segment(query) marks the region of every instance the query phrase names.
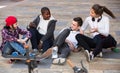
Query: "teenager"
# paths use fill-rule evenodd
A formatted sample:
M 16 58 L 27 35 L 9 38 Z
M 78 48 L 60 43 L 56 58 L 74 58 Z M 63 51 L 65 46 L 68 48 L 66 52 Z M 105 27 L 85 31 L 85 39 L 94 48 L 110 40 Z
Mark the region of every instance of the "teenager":
M 2 52 L 2 54 L 9 55 L 18 56 L 19 55 L 23 55 L 23 57 L 26 53 L 26 50 L 24 48 L 24 44 L 25 46 L 27 41 L 31 36 L 31 35 L 29 31 L 22 29 L 19 27 L 18 28 L 17 18 L 14 16 L 8 16 L 5 20 L 6 25 L 5 25 L 1 31 L 2 39 L 2 43 L 0 49 Z M 20 38 L 20 35 L 23 35 L 23 38 Z
M 79 17 L 75 17 L 75 19 L 74 17 L 70 27 L 68 28 L 64 28 L 63 31 L 62 29 L 60 33 L 56 38 L 52 47 L 53 48 L 47 49 L 49 50 L 42 54 L 44 55 L 41 56 L 48 56 L 52 54 L 53 62 L 53 64 L 64 64 L 66 59 L 69 55 L 71 51 L 76 52 L 77 52 L 81 49 L 79 49 L 77 43 L 78 45 L 78 43 L 75 37 L 79 32 L 80 34 L 80 26 L 81 26 L 83 22 L 81 18 Z
M 32 48 L 34 51 L 37 51 L 41 49 L 42 47 L 42 52 L 44 52 L 53 45 L 54 37 L 54 33 L 56 22 L 56 21 L 53 16 L 52 16 L 50 11 L 48 7 L 44 7 L 42 8 L 41 9 L 41 14 L 36 17 L 33 22 L 30 23 L 27 29 L 31 32 L 32 36 L 30 39 L 31 40 Z
M 90 12 L 90 16 L 86 18 L 81 28 L 82 32 L 81 32 L 82 34 L 80 34 L 76 35 L 76 38 L 78 42 L 78 44 L 84 48 L 87 56 L 87 60 L 89 61 L 91 60 L 99 54 L 102 50 L 102 48 L 116 47 L 117 42 L 116 41 L 110 34 L 109 31 L 109 27 L 110 29 L 109 25 L 110 25 L 109 19 L 108 17 L 103 15 L 104 12 L 111 16 L 113 18 L 115 18 L 114 14 L 107 8 L 104 6 L 102 6 L 98 4 L 95 4 L 91 7 Z M 86 30 L 87 26 L 90 26 L 90 32 L 92 36 L 92 38 L 87 36 L 83 35 L 84 31 Z M 93 48 L 94 48 L 92 53 L 90 53 L 92 47 Z

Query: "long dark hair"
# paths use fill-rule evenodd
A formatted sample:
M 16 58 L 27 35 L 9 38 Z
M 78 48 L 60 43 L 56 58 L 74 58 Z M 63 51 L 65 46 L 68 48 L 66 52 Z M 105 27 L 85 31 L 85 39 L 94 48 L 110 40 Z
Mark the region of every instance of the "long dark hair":
M 105 6 L 101 6 L 98 4 L 94 4 L 92 7 L 92 8 L 96 14 L 101 16 L 103 13 L 104 12 L 111 16 L 112 18 L 116 18 L 112 12 L 107 8 Z

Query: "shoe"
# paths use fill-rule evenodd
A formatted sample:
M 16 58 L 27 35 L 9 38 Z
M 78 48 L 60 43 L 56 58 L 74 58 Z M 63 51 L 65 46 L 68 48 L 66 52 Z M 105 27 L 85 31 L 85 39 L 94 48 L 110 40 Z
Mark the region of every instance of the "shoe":
M 73 66 L 74 73 L 82 73 L 80 67 L 79 69 L 76 65 L 74 68 Z
M 14 52 L 13 51 L 12 56 L 17 57 L 19 55 L 18 52 Z
M 94 59 L 94 55 L 92 54 L 90 54 L 90 61 Z
M 62 65 L 66 62 L 66 58 L 57 58 L 53 59 L 52 65 L 53 64 L 58 65 Z
M 90 62 L 90 54 L 88 50 L 85 50 L 85 54 L 88 62 Z
M 31 52 L 33 55 L 38 55 L 39 53 L 40 52 L 36 49 L 32 49 L 34 50 Z
M 102 52 L 100 52 L 97 56 L 102 58 L 103 56 Z
M 52 58 L 58 58 L 58 53 L 57 55 L 58 49 L 58 47 L 53 47 L 52 50 Z

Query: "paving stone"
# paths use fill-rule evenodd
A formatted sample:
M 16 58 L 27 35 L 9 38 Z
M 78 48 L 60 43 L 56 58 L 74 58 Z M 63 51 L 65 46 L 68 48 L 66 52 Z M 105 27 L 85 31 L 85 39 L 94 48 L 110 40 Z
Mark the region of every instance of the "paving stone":
M 0 27 L 3 27 L 5 25 L 4 20 L 8 15 L 14 15 L 18 18 L 18 22 L 20 25 L 20 27 L 25 28 L 39 13 L 40 15 L 40 9 L 44 6 L 45 6 L 49 7 L 53 16 L 58 20 L 55 31 L 55 36 L 57 36 L 60 30 L 70 25 L 71 23 L 72 18 L 77 17 L 79 16 L 83 18 L 83 20 L 89 15 L 89 11 L 91 6 L 96 3 L 98 3 L 107 7 L 115 14 L 116 18 L 117 19 L 112 19 L 110 16 L 110 33 L 114 36 L 118 43 L 119 45 L 120 43 L 120 35 L 119 31 L 120 23 L 120 0 L 82 0 L 24 0 L 19 2 L 15 2 L 19 0 L 0 0 L 0 6 L 5 5 L 8 7 L 0 8 Z M 71 59 L 74 65 L 75 65 L 81 68 L 80 60 L 81 62 L 82 60 L 84 64 L 87 69 L 88 69 L 89 73 L 120 73 L 120 59 L 114 59 L 100 58 L 96 58 L 91 62 L 90 63 L 86 61 L 86 58 L 84 54 L 84 51 L 82 51 L 78 53 L 71 53 L 69 59 Z M 27 66 L 23 64 L 22 65 L 16 64 L 9 64 L 7 63 L 8 59 L 6 59 L 0 56 L 0 73 L 27 73 L 28 71 Z M 38 72 L 41 73 L 73 73 L 73 70 L 66 62 L 65 65 L 54 65 L 44 66 L 43 68 L 43 64 L 39 64 L 38 69 L 39 69 Z M 0 44 L 1 42 L 1 38 L 0 39 Z M 117 47 L 120 48 L 120 46 Z M 1 28 L 0 29 L 1 31 Z M 1 33 L 0 35 L 1 36 Z M 21 68 L 22 67 L 24 68 Z

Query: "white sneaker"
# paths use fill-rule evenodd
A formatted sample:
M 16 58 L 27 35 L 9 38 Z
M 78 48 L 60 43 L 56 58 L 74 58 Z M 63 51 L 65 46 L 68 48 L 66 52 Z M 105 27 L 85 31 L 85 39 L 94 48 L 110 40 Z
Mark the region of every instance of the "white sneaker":
M 52 58 L 58 58 L 58 53 L 57 55 L 58 49 L 58 47 L 53 47 L 52 50 Z
M 85 53 L 87 61 L 90 62 L 90 54 L 88 50 L 85 50 Z
M 102 52 L 100 52 L 97 56 L 102 58 L 103 56 Z
M 53 62 L 52 63 L 57 65 L 61 65 L 65 64 L 66 60 L 66 58 L 57 58 L 53 59 Z

